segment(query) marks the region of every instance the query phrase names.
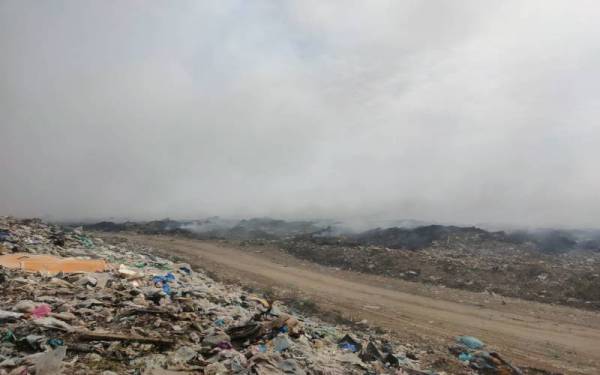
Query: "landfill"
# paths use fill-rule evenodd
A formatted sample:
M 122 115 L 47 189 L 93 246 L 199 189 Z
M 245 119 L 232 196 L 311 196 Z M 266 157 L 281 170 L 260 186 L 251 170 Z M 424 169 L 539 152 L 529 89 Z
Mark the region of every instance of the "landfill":
M 80 228 L 70 229 L 44 223 L 36 219 L 24 220 L 0 216 L 0 286 L 2 293 L 0 304 L 0 375 L 53 374 L 212 374 L 293 374 L 350 374 L 443 375 L 449 373 L 425 369 L 410 344 L 396 342 L 387 335 L 351 329 L 345 326 L 329 324 L 293 311 L 280 303 L 249 292 L 240 287 L 217 282 L 188 264 L 175 262 L 138 249 L 113 245 L 87 235 Z M 451 346 L 448 357 L 463 365 L 460 374 L 494 373 L 518 375 L 520 371 L 506 362 L 496 353 L 473 351 L 482 347 L 477 339 L 465 336 L 457 347 Z
M 502 296 L 600 311 L 600 251 L 579 249 L 564 253 L 544 253 L 535 249 L 532 244 L 517 244 L 498 239 L 487 233 L 482 234 L 458 231 L 441 240 L 435 240 L 426 246 L 417 250 L 390 248 L 380 245 L 357 245 L 330 238 L 311 236 L 298 237 L 278 243 L 279 247 L 294 257 L 331 267 L 401 279 L 409 281 L 477 292 L 487 292 Z M 368 239 L 374 242 L 378 238 L 372 233 Z
M 406 223 L 409 227 L 377 228 L 358 233 L 335 222 L 289 221 L 261 218 L 237 221 L 218 218 L 199 220 L 163 220 L 117 223 L 104 221 L 94 224 L 85 224 L 86 229 L 112 233 L 131 232 L 142 234 L 163 234 L 202 240 L 215 239 L 251 246 L 271 245 L 297 258 L 326 266 L 402 279 L 409 281 L 477 292 L 488 292 L 503 296 L 593 310 L 600 310 L 600 234 L 600 230 L 542 230 L 498 232 L 479 228 L 438 225 L 419 225 L 424 223 Z

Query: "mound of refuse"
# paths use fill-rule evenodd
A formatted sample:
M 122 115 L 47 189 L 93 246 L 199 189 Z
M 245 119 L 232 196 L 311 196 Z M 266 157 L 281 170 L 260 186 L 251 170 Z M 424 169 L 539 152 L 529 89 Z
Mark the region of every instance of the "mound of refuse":
M 0 286 L 2 293 L 0 304 L 0 374 L 164 374 L 402 374 L 445 374 L 445 371 L 422 371 L 417 349 L 411 344 L 401 344 L 387 334 L 356 330 L 348 326 L 333 325 L 295 313 L 282 304 L 248 292 L 239 287 L 219 283 L 185 263 L 176 263 L 137 248 L 110 245 L 97 238 L 88 237 L 81 229 L 68 230 L 36 220 L 22 220 L 0 217 Z M 495 356 L 479 357 L 464 348 L 448 354 L 443 361 L 453 361 L 462 374 L 477 373 L 477 368 L 486 357 L 487 371 L 497 365 L 498 373 L 519 374 L 520 370 L 499 363 Z
M 169 219 L 141 222 L 129 222 L 118 223 L 107 221 L 83 225 L 86 230 L 113 232 L 129 231 L 144 234 L 176 234 L 194 238 L 207 239 L 269 240 L 288 237 L 320 231 L 324 228 L 315 222 L 307 221 L 289 221 L 266 218 L 255 218 L 240 220 L 222 219 L 217 216 L 205 219 L 197 220 L 173 220 Z

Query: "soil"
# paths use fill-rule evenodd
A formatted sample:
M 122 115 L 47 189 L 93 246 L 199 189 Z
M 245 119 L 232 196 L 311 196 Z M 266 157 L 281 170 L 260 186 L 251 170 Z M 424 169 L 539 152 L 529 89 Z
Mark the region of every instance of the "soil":
M 476 336 L 488 344 L 488 350 L 496 350 L 517 366 L 542 369 L 568 374 L 598 374 L 600 370 L 600 314 L 596 312 L 505 297 L 489 292 L 479 293 L 342 270 L 319 265 L 296 258 L 273 246 L 240 246 L 232 242 L 204 241 L 159 235 L 117 234 L 98 233 L 101 237 L 133 241 L 152 248 L 163 255 L 180 257 L 195 267 L 200 267 L 223 279 L 258 288 L 292 292 L 299 300 L 314 302 L 322 311 L 336 313 L 354 321 L 367 320 L 369 324 L 391 331 L 401 337 L 412 340 L 417 339 L 436 347 L 446 346 L 453 342 L 454 336 L 466 334 Z

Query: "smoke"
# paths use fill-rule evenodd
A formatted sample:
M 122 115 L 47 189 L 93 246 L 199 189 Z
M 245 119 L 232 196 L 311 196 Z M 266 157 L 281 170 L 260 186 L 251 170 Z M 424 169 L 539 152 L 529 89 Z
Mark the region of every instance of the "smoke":
M 542 225 L 594 226 L 600 216 L 600 201 L 596 199 L 600 181 L 596 163 L 600 159 L 598 115 L 600 4 L 584 0 L 575 6 L 565 1 L 498 2 L 462 1 L 283 2 L 275 1 L 158 2 L 62 1 L 44 2 L 16 1 L 0 2 L 0 215 L 49 216 L 56 219 L 117 218 L 276 216 L 286 218 L 337 218 L 368 221 L 384 218 L 461 223 L 496 222 Z

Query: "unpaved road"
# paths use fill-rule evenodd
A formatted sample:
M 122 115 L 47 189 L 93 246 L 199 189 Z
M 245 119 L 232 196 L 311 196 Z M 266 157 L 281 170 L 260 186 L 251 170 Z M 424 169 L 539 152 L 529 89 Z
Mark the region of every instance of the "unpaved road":
M 366 319 L 374 325 L 404 334 L 412 334 L 439 344 L 448 344 L 458 334 L 467 334 L 479 337 L 516 364 L 541 368 L 572 374 L 600 374 L 600 314 L 569 308 L 438 287 L 430 287 L 398 280 L 341 271 L 304 262 L 273 249 L 241 247 L 219 243 L 160 236 L 118 235 L 152 247 L 165 255 L 174 255 L 185 258 L 192 265 L 202 267 L 227 278 L 258 286 L 295 289 L 304 297 L 316 301 L 321 308 L 338 311 L 355 319 Z

